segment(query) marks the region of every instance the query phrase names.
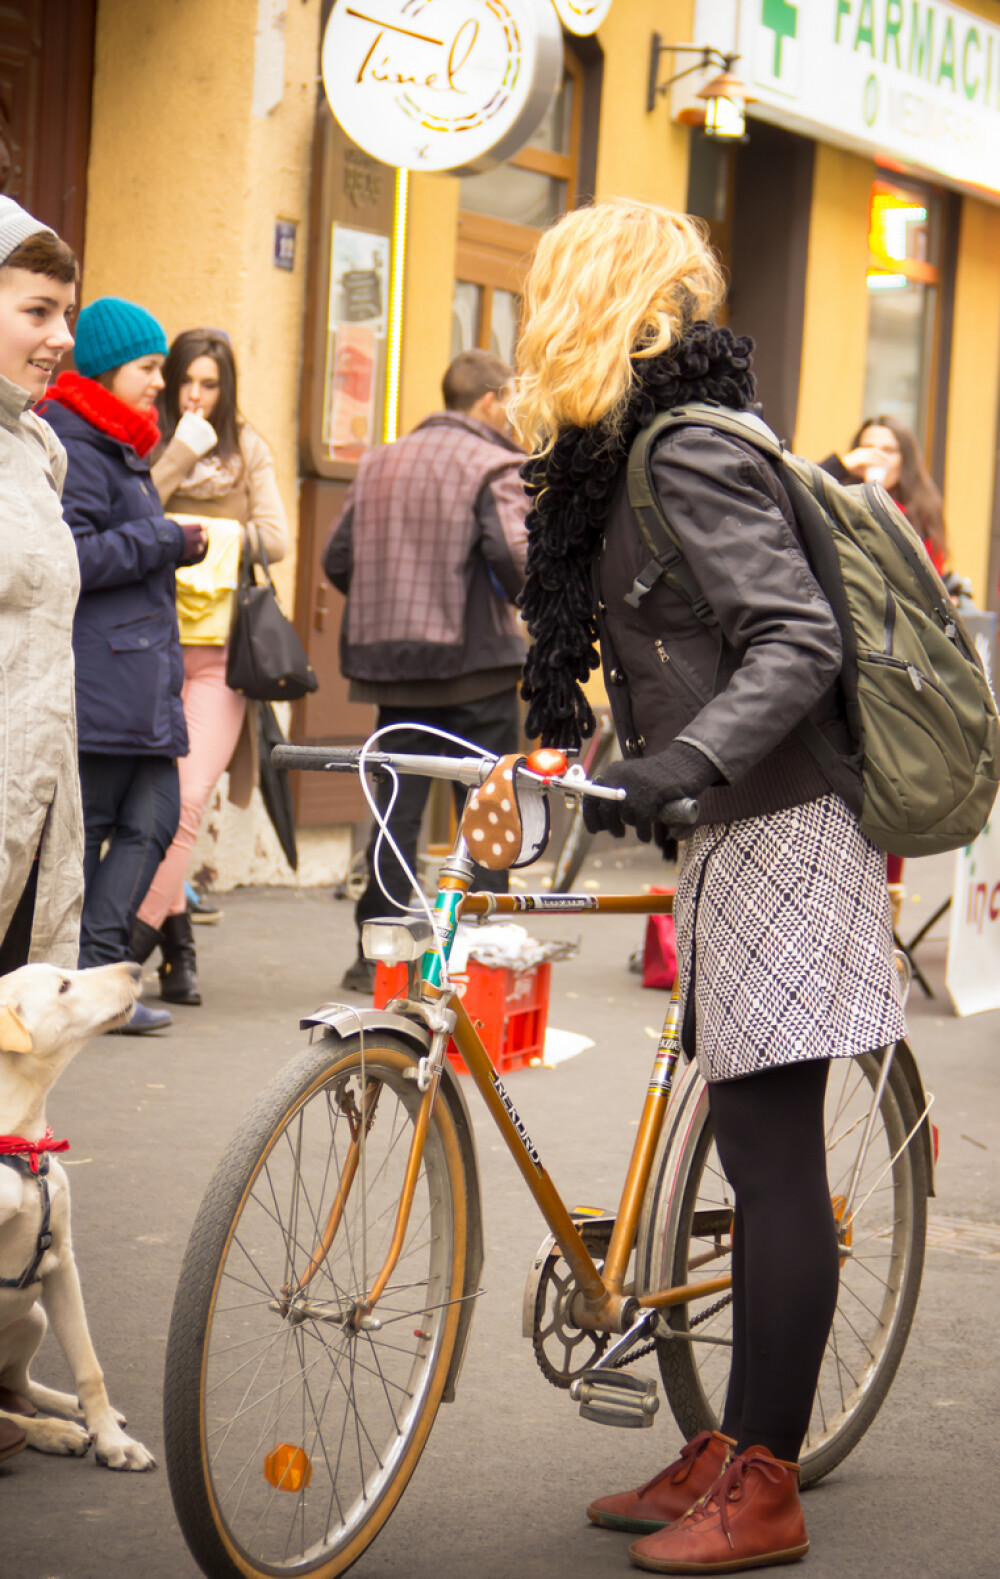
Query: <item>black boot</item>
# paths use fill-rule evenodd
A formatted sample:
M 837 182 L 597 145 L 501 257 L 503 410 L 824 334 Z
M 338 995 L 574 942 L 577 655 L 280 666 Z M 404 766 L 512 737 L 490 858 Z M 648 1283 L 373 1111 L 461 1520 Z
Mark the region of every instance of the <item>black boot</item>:
M 167 916 L 162 929 L 162 944 L 163 962 L 159 969 L 162 998 L 168 1002 L 198 1007 L 202 1001 L 198 988 L 196 972 L 196 955 L 190 918 L 186 913 Z
M 163 936 L 159 930 L 136 918 L 133 922 L 130 933 L 130 946 L 132 958 L 140 965 L 145 963 L 157 947 L 163 947 Z

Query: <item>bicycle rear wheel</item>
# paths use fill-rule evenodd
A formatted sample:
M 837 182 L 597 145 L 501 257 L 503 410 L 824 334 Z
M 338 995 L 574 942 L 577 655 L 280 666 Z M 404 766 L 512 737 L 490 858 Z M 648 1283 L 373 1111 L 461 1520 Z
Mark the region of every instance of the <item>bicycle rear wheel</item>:
M 918 1117 L 904 1071 L 895 1059 L 879 1107 L 848 1230 L 843 1230 L 839 1300 L 819 1379 L 812 1418 L 801 1456 L 802 1485 L 814 1484 L 845 1458 L 872 1423 L 890 1387 L 905 1348 L 919 1293 L 925 1246 L 928 1181 L 922 1135 L 918 1134 L 897 1156 Z M 672 1136 L 655 1179 L 640 1246 L 640 1277 L 644 1289 L 663 1288 L 729 1275 L 733 1195 L 716 1153 L 706 1091 L 691 1069 L 679 1096 Z M 656 1347 L 664 1386 L 677 1423 L 689 1439 L 703 1429 L 718 1429 L 725 1400 L 731 1357 L 731 1295 L 717 1293 L 671 1309 L 667 1324 L 678 1337 L 661 1340 Z M 828 1176 L 835 1214 L 842 1221 L 854 1165 L 881 1065 L 880 1054 L 832 1061 L 826 1108 Z
M 369 1326 L 357 1331 L 351 1318 L 383 1265 L 392 1235 L 416 1116 L 421 1103 L 413 1052 L 390 1034 L 375 1032 L 341 1041 L 328 1038 L 286 1067 L 262 1094 L 219 1164 L 193 1228 L 175 1299 L 166 1355 L 165 1444 L 171 1490 L 179 1523 L 197 1562 L 212 1579 L 253 1579 L 266 1575 L 333 1579 L 355 1562 L 381 1528 L 410 1478 L 435 1417 L 454 1349 L 462 1299 L 466 1248 L 465 1169 L 454 1123 L 440 1092 L 434 1105 L 402 1253 Z M 364 1146 L 351 1148 L 365 1113 L 369 1121 Z

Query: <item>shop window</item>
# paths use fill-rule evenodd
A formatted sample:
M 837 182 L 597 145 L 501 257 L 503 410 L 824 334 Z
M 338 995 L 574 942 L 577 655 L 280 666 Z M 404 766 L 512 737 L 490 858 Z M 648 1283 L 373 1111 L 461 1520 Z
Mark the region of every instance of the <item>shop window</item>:
M 514 360 L 521 285 L 539 232 L 576 203 L 583 91 L 583 68 L 567 49 L 562 87 L 529 144 L 503 166 L 461 181 L 452 330 L 452 355 L 476 347 L 492 350 L 510 363 Z
M 939 196 L 929 187 L 877 180 L 873 185 L 870 202 L 868 292 L 869 303 L 864 414 L 888 414 L 912 426 L 926 454 L 932 445 L 933 387 L 936 373 L 941 241 L 941 205 Z

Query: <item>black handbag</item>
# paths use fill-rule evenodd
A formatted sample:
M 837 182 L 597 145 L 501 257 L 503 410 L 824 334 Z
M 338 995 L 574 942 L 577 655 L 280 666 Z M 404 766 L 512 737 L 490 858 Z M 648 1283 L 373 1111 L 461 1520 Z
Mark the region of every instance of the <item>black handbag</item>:
M 226 684 L 254 701 L 293 701 L 317 689 L 318 681 L 299 636 L 279 604 L 262 543 L 258 537 L 263 582 L 259 583 L 246 546 L 241 557 L 239 580 L 235 595 L 226 669 Z

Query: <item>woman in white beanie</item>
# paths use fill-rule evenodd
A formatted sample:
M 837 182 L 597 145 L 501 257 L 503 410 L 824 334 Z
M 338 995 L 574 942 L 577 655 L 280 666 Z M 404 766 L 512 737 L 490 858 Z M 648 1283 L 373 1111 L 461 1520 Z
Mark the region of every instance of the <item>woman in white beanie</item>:
M 10 198 L 0 197 L 0 656 L 0 798 L 0 976 L 35 959 L 66 967 L 76 966 L 83 887 L 83 830 L 77 762 L 72 644 L 72 627 L 79 583 L 74 545 L 59 504 L 66 464 L 64 450 L 49 427 L 30 409 L 45 391 L 59 359 L 74 344 L 68 321 L 76 298 L 77 262 L 69 246 Z M 25 1432 L 11 1419 L 0 1419 L 0 1460 L 6 1460 L 26 1447 Z M 2 1160 L 15 1166 L 21 1159 L 14 1153 Z
M 77 763 L 72 634 L 79 582 L 75 548 L 59 504 L 67 463 L 62 444 L 31 408 L 44 394 L 61 356 L 74 345 L 68 321 L 74 307 L 78 269 L 74 253 L 58 236 L 9 197 L 0 197 L 0 582 L 0 668 L 5 680 L 0 695 L 0 807 L 0 975 L 33 959 L 75 968 L 83 890 L 83 833 Z

